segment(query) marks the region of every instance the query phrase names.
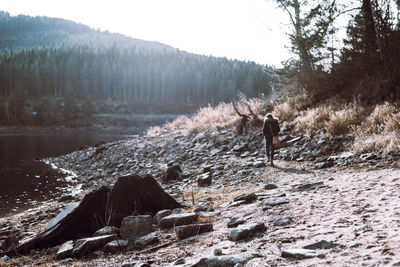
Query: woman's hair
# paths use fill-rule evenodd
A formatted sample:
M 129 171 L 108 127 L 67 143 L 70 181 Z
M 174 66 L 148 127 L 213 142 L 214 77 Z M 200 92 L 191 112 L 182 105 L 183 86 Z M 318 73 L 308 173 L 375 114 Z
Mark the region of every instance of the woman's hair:
M 267 113 L 266 116 L 266 118 L 273 118 L 273 115 L 271 113 Z

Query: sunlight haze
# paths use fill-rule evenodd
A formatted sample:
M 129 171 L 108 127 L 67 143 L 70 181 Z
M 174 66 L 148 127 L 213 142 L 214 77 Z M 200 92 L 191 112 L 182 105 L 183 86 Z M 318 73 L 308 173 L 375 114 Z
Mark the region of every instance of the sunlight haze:
M 280 66 L 280 62 L 290 57 L 287 50 L 288 40 L 285 30 L 285 15 L 277 8 L 273 1 L 257 0 L 248 1 L 244 0 L 160 0 L 132 1 L 116 0 L 112 1 L 50 0 L 1 0 L 0 5 L 0 10 L 6 11 L 13 15 L 45 16 L 63 18 L 87 25 L 95 29 L 106 30 L 145 40 L 156 41 L 193 53 L 250 61 L 254 61 L 261 64 Z

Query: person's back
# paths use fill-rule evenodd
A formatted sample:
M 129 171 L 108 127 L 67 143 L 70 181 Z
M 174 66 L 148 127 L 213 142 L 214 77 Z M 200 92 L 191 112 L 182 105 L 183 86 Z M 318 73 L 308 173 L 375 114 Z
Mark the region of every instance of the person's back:
M 278 135 L 278 134 L 280 131 L 279 123 L 277 119 L 275 119 L 272 117 L 267 117 L 264 121 L 263 128 L 263 132 L 265 137 L 272 140 L 272 137 Z
M 271 164 L 273 166 L 274 147 L 272 143 L 273 136 L 277 136 L 280 131 L 279 122 L 277 119 L 274 119 L 271 113 L 268 113 L 264 121 L 263 126 L 263 133 L 265 138 L 266 146 L 266 152 L 268 160 Z

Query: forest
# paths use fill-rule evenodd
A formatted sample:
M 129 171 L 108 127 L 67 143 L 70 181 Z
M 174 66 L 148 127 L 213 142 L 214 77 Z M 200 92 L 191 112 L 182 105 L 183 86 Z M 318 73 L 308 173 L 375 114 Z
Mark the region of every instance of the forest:
M 337 101 L 349 102 L 354 100 L 363 105 L 369 105 L 386 101 L 398 103 L 400 95 L 400 1 L 396 0 L 320 1 L 275 0 L 279 7 L 287 14 L 290 31 L 291 49 L 294 55 L 292 59 L 285 61 L 285 67 L 277 71 L 281 87 L 291 87 L 305 91 L 310 99 L 309 104 L 314 105 L 333 98 Z
M 158 43 L 139 40 L 112 33 L 96 31 L 82 25 L 60 19 L 23 16 L 12 17 L 3 11 L 0 15 L 0 30 L 5 33 L 0 39 L 0 122 L 7 124 L 56 124 L 82 117 L 90 117 L 92 113 L 113 112 L 132 113 L 151 112 L 167 112 L 171 113 L 190 112 L 201 106 L 215 105 L 222 101 L 233 101 L 240 93 L 250 97 L 256 97 L 270 94 L 273 77 L 266 72 L 270 67 L 249 62 L 192 54 Z

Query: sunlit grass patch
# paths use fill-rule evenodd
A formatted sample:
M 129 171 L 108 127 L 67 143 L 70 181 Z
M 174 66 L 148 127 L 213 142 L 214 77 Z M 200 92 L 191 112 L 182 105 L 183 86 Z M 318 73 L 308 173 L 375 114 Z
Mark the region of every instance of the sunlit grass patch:
M 195 134 L 207 131 L 211 134 L 216 134 L 220 130 L 233 127 L 240 118 L 234 109 L 232 103 L 221 103 L 214 107 L 208 106 L 199 109 L 194 115 L 190 117 L 182 115 L 173 121 L 164 125 L 163 128 L 170 130 L 175 130 L 187 135 Z M 237 104 L 239 111 L 243 114 L 250 115 L 249 106 L 256 115 L 260 113 L 264 103 L 261 99 L 252 98 L 240 100 Z
M 359 107 L 357 104 L 353 104 L 344 108 L 331 113 L 328 120 L 326 122 L 326 133 L 332 136 L 344 135 L 352 132 L 357 125 L 360 125 L 363 119 L 363 108 Z
M 397 153 L 400 151 L 400 114 L 395 106 L 388 103 L 385 103 L 381 105 L 377 105 L 365 120 L 365 121 L 358 126 L 355 131 L 355 139 L 352 147 L 355 152 L 360 153 L 365 153 L 376 152 L 384 154 Z
M 388 133 L 374 134 L 360 134 L 356 135 L 352 148 L 356 153 L 369 153 L 376 152 L 384 154 L 398 153 L 400 150 L 400 137 L 399 132 L 393 132 Z
M 294 125 L 296 130 L 299 131 L 309 134 L 314 132 L 314 133 L 324 128 L 325 127 L 325 123 L 330 117 L 332 112 L 332 108 L 330 107 L 321 106 L 316 108 L 305 110 L 307 111 L 302 111 L 299 116 L 298 116 L 294 119 L 292 124 Z

